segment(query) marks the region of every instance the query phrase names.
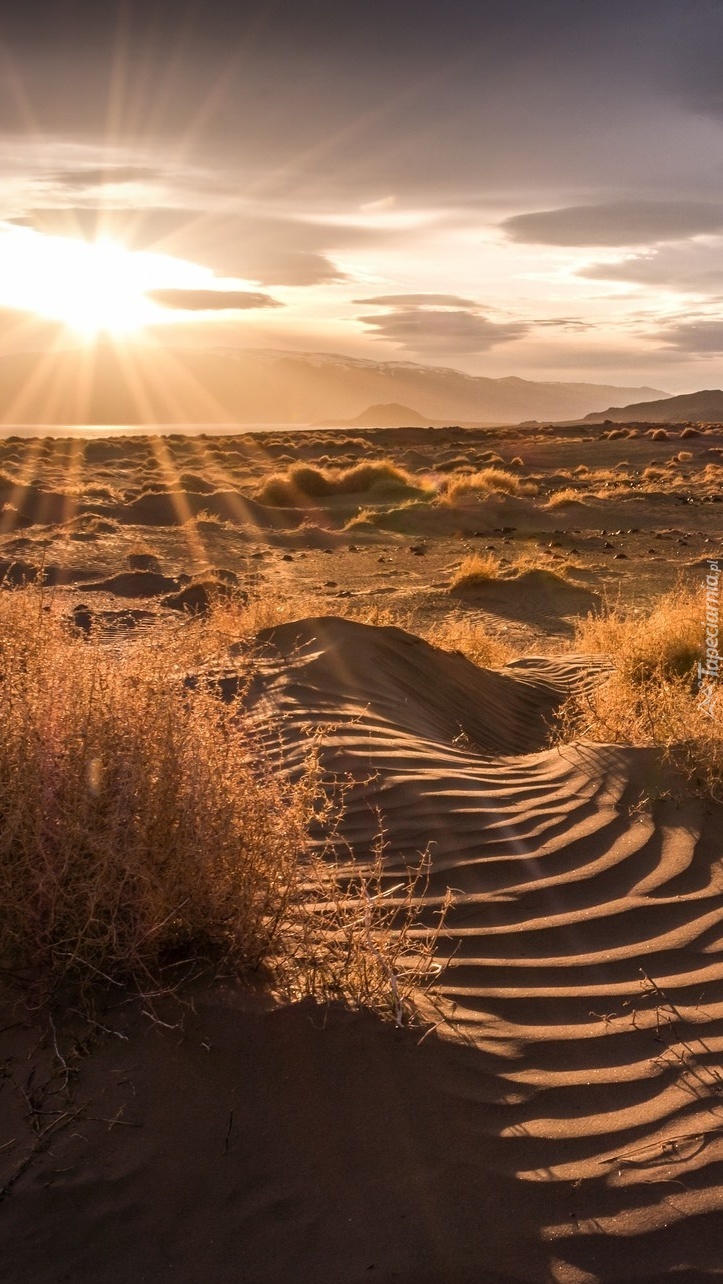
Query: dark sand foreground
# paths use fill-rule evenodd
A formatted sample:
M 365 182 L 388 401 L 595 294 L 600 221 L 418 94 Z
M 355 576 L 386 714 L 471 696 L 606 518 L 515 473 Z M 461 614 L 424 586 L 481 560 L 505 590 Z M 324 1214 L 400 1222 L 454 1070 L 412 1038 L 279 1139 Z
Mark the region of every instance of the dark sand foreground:
M 7 582 L 43 574 L 53 587 L 48 605 L 72 618 L 84 607 L 109 646 L 186 615 L 176 597 L 200 583 L 211 598 L 227 584 L 257 608 L 259 662 L 247 704 L 286 768 L 299 763 L 312 729 L 322 729 L 323 766 L 351 783 L 341 827 L 350 865 L 368 865 L 381 820 L 385 836 L 384 879 L 391 890 L 425 848 L 432 862 L 419 913 L 431 924 L 449 888 L 454 898 L 437 952 L 439 974 L 411 1030 L 335 1005 L 276 1005 L 270 995 L 226 982 L 147 1002 L 118 995 L 94 1015 L 53 1013 L 10 994 L 0 1019 L 0 1240 L 8 1284 L 120 1284 L 132 1280 L 209 1284 L 351 1284 L 363 1280 L 479 1284 L 577 1284 L 713 1280 L 723 1277 L 723 881 L 723 806 L 682 792 L 656 749 L 584 743 L 549 748 L 549 718 L 571 690 L 597 682 L 605 661 L 565 650 L 576 619 L 610 596 L 644 606 L 682 573 L 696 583 L 719 544 L 723 429 L 680 425 L 654 440 L 642 424 L 623 437 L 603 426 L 534 433 L 437 430 L 157 441 L 0 442 L 0 558 Z M 300 458 L 329 469 L 387 457 L 413 477 L 400 489 L 298 496 L 295 505 L 264 504 L 264 481 Z M 478 624 L 517 657 L 487 670 L 418 636 Z M 518 478 L 516 493 L 489 491 L 440 500 L 440 485 L 492 466 Z M 502 570 L 491 582 L 455 589 L 455 571 L 474 552 L 493 552 Z M 219 657 L 217 679 L 230 699 L 236 692 L 233 644 Z

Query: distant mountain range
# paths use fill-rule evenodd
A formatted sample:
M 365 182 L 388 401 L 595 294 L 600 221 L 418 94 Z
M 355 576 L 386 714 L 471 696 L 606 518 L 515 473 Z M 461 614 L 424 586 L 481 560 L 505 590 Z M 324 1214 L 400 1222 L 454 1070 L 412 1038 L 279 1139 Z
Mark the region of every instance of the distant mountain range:
M 381 426 L 428 423 L 514 424 L 526 419 L 555 420 L 580 418 L 606 405 L 666 396 L 658 389 L 575 383 L 539 383 L 513 377 L 497 379 L 469 375 L 453 369 L 398 362 L 378 362 L 326 353 L 301 353 L 261 349 L 175 350 L 139 345 L 120 348 L 104 341 L 91 348 L 2 355 L 0 361 L 0 423 L 60 425 L 64 424 L 245 423 L 354 423 L 374 426 L 383 411 Z
M 723 422 L 723 391 L 714 389 L 668 397 L 661 400 L 645 401 L 627 405 L 611 407 L 603 412 L 585 415 L 585 422 L 598 423 L 608 420 L 619 423 L 625 423 L 638 421 L 652 423 L 673 423 L 689 421 L 700 422 Z

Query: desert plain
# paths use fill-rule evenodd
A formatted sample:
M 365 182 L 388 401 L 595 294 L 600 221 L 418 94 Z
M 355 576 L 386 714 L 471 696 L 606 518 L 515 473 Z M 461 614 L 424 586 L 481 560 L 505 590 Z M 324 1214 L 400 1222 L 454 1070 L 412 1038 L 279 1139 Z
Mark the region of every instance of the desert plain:
M 639 423 L 505 428 L 307 429 L 215 435 L 131 432 L 48 437 L 9 435 L 0 440 L 0 607 L 38 631 L 54 629 L 79 672 L 89 656 L 107 676 L 137 650 L 169 657 L 164 679 L 188 701 L 209 697 L 243 720 L 263 770 L 297 788 L 312 754 L 317 801 L 306 847 L 300 839 L 293 902 L 307 901 L 303 946 L 290 960 L 283 932 L 268 952 L 169 949 L 127 977 L 75 954 L 37 887 L 29 900 L 47 935 L 37 952 L 17 940 L 2 964 L 0 1084 L 0 1212 L 8 1283 L 347 1284 L 578 1284 L 718 1280 L 723 1219 L 723 898 L 719 718 L 702 737 L 695 659 L 705 657 L 705 580 L 720 557 L 723 425 Z M 0 695 L 10 708 L 9 632 L 0 633 Z M 317 870 L 333 871 L 333 895 Z

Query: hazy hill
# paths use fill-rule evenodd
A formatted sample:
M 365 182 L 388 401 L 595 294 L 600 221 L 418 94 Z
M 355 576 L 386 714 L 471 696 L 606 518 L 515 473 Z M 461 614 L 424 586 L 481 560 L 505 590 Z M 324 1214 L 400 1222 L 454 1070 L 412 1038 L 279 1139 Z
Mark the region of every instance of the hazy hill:
M 598 423 L 607 420 L 615 422 L 630 422 L 669 423 L 689 421 L 700 422 L 723 422 L 723 391 L 714 389 L 668 397 L 662 400 L 645 401 L 627 405 L 611 407 L 604 412 L 588 414 L 585 418 L 586 422 Z
M 326 421 L 334 424 L 351 428 L 356 427 L 420 427 L 428 425 L 430 421 L 428 417 L 421 416 L 416 410 L 398 403 L 387 403 L 370 406 L 360 414 L 351 419 L 343 421 L 338 420 Z
M 538 383 L 516 378 L 491 379 L 450 369 L 403 362 L 377 362 L 330 354 L 300 353 L 256 349 L 172 350 L 138 345 L 116 349 L 111 343 L 100 343 L 93 348 L 39 353 L 17 353 L 0 357 L 0 421 L 6 424 L 121 423 L 285 423 L 342 422 L 362 415 L 370 407 L 416 407 L 420 422 L 514 423 L 531 418 L 547 420 L 578 418 L 611 403 L 664 395 L 659 390 L 576 383 Z

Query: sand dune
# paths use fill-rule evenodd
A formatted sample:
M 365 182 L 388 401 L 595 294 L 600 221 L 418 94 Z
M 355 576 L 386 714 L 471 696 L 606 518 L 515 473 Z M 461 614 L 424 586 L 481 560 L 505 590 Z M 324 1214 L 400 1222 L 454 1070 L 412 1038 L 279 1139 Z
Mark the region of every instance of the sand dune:
M 250 698 L 280 728 L 290 762 L 300 754 L 310 726 L 328 725 L 323 758 L 328 770 L 358 782 L 348 795 L 344 831 L 358 862 L 367 860 L 381 818 L 388 843 L 387 874 L 391 885 L 413 856 L 429 844 L 432 871 L 425 901 L 430 920 L 449 886 L 456 897 L 439 957 L 444 969 L 436 989 L 438 1034 L 474 1047 L 486 1072 L 497 1078 L 499 1097 L 479 1111 L 478 1127 L 495 1142 L 495 1164 L 504 1175 L 535 1190 L 550 1183 L 570 1201 L 570 1215 L 547 1228 L 557 1258 L 584 1272 L 555 1275 L 554 1279 L 659 1279 L 684 1262 L 708 1265 L 720 1211 L 717 1189 L 723 1152 L 720 1058 L 723 1041 L 723 884 L 720 873 L 722 807 L 668 797 L 671 780 L 654 750 L 576 744 L 562 749 L 542 749 L 548 718 L 565 691 L 591 671 L 585 661 L 527 661 L 495 674 L 480 671 L 459 656 L 444 654 L 396 629 L 376 629 L 336 619 L 315 619 L 285 626 L 263 636 L 262 678 Z M 656 1230 L 664 1232 L 632 1265 L 631 1242 Z

